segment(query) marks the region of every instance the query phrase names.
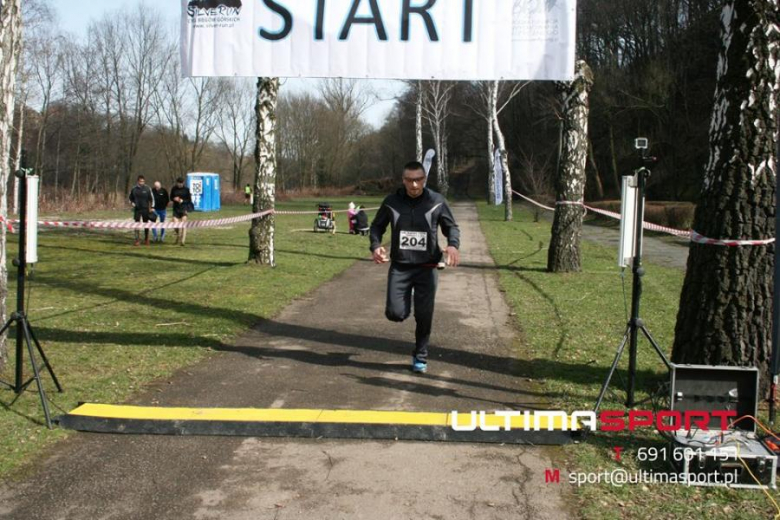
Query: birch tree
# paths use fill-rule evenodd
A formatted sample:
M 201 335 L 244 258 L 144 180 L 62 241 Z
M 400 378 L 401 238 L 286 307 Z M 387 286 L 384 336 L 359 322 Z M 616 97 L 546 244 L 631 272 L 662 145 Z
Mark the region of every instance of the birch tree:
M 581 272 L 580 243 L 584 212 L 583 207 L 586 178 L 586 167 L 589 146 L 588 131 L 589 105 L 589 93 L 593 84 L 593 74 L 585 61 L 577 61 L 574 81 L 557 83 L 562 98 L 563 116 L 563 146 L 561 162 L 556 180 L 556 205 L 550 245 L 548 252 L 548 272 Z
M 426 90 L 424 98 L 423 111 L 425 117 L 429 123 L 434 141 L 434 147 L 436 154 L 437 185 L 440 193 L 446 197 L 449 187 L 446 152 L 446 141 L 448 137 L 446 131 L 446 120 L 449 116 L 452 93 L 455 86 L 453 82 L 431 81 L 426 83 Z
M 513 221 L 513 206 L 512 208 L 513 196 L 511 171 L 509 167 L 508 154 L 504 134 L 501 128 L 498 113 L 498 96 L 495 95 L 491 97 L 491 119 L 494 132 L 495 132 L 498 149 L 504 175 L 505 199 L 505 221 Z M 497 85 L 494 89 L 498 89 Z
M 423 108 L 425 91 L 424 90 L 422 81 L 416 81 L 415 88 L 416 88 L 415 97 L 415 133 L 416 153 L 417 161 L 422 163 L 424 159 L 423 126 Z
M 275 205 L 276 173 L 276 111 L 279 89 L 279 78 L 259 78 L 257 82 L 257 93 L 255 109 L 256 115 L 256 142 L 255 155 L 256 169 L 253 212 L 258 213 L 274 209 Z M 274 235 L 275 231 L 275 219 L 273 213 L 261 218 L 254 219 L 249 233 L 250 237 L 249 261 L 261 265 L 275 267 Z
M 780 90 L 780 11 L 776 0 L 728 0 L 723 8 L 721 18 L 722 42 L 717 69 L 717 81 L 709 138 L 710 157 L 704 171 L 703 185 L 694 220 L 694 231 L 714 239 L 747 240 L 765 239 L 776 236 L 775 223 L 776 165 L 774 153 L 778 132 L 776 112 Z M 685 280 L 680 301 L 672 358 L 675 363 L 756 366 L 764 373 L 770 358 L 774 259 L 774 245 L 758 246 L 726 247 L 693 243 L 690 249 Z
M 480 81 L 473 84 L 468 97 L 472 100 L 468 104 L 469 108 L 485 122 L 486 134 L 486 155 L 488 163 L 488 203 L 492 205 L 496 203 L 495 154 L 495 142 L 494 117 L 498 117 L 529 82 Z
M 17 73 L 17 67 L 22 41 L 22 23 L 21 0 L 1 0 L 0 5 L 0 217 L 8 219 L 8 209 L 7 190 L 10 172 L 10 157 L 15 99 L 15 84 Z M 5 322 L 7 317 L 7 294 L 8 290 L 7 251 L 7 231 L 5 226 L 0 226 L 0 321 Z M 0 369 L 7 362 L 7 348 L 4 336 L 0 340 Z

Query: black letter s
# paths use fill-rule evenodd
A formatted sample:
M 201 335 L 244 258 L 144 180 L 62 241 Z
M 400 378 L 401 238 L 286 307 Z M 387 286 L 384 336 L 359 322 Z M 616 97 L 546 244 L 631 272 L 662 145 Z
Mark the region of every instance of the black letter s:
M 293 21 L 292 16 L 289 10 L 283 6 L 279 4 L 274 0 L 263 0 L 264 3 L 268 8 L 282 17 L 284 24 L 282 28 L 278 32 L 274 33 L 268 31 L 261 27 L 259 30 L 260 37 L 272 41 L 282 40 L 288 36 L 292 30 L 293 26 Z

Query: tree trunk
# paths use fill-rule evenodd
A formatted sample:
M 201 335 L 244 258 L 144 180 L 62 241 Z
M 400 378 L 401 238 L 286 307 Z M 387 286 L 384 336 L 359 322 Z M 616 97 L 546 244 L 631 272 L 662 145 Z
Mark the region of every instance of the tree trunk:
M 488 90 L 487 102 L 488 104 L 486 112 L 488 114 L 487 121 L 487 146 L 488 168 L 488 203 L 495 206 L 497 194 L 496 191 L 495 152 L 494 133 L 493 127 L 495 114 L 496 115 L 499 82 L 486 82 Z
M 614 192 L 620 196 L 621 190 L 621 186 L 620 173 L 618 167 L 616 148 L 615 145 L 614 129 L 611 119 L 609 125 L 610 152 L 611 162 L 612 178 L 614 186 Z
M 424 92 L 422 82 L 418 80 L 417 85 L 416 116 L 416 145 L 417 161 L 422 162 L 424 158 L 423 139 L 423 128 L 422 124 L 423 108 L 423 100 Z
M 694 220 L 694 230 L 707 237 L 718 239 L 765 239 L 775 236 L 776 165 L 773 157 L 778 128 L 773 108 L 777 106 L 780 83 L 780 17 L 776 0 L 729 0 L 724 7 L 722 15 L 722 47 L 720 52 L 714 105 L 709 138 L 710 158 L 705 170 L 703 186 Z M 719 365 L 756 366 L 765 374 L 770 359 L 774 256 L 775 245 L 732 247 L 692 244 L 678 313 L 672 357 L 674 362 Z M 762 390 L 768 386 L 767 378 L 762 378 Z
M 505 140 L 503 133 L 501 130 L 497 115 L 493 118 L 493 127 L 496 135 L 501 162 L 504 175 L 505 191 L 505 221 L 513 221 L 513 206 L 512 208 L 513 195 L 511 173 L 509 168 L 508 157 L 508 153 L 506 149 Z
M 257 213 L 273 209 L 275 205 L 276 159 L 275 149 L 276 145 L 275 130 L 276 124 L 276 109 L 279 87 L 279 78 L 259 78 L 257 83 L 256 120 L 256 142 L 255 157 L 256 161 L 255 192 L 253 211 Z M 250 244 L 249 261 L 260 265 L 275 266 L 274 241 L 275 222 L 274 215 L 270 214 L 262 218 L 253 220 L 250 232 Z
M 27 97 L 26 89 L 23 84 L 20 92 L 21 96 L 20 105 L 19 124 L 17 130 L 17 140 L 12 171 L 15 172 L 20 169 L 23 145 L 24 141 L 25 118 Z M 19 179 L 14 174 L 13 187 L 12 210 L 14 215 L 18 215 Z M 21 56 L 18 66 L 21 66 Z
M 577 203 L 583 203 L 586 179 L 586 166 L 588 155 L 588 142 L 589 92 L 593 84 L 593 73 L 584 61 L 578 61 L 573 82 L 557 83 L 562 97 L 563 115 L 563 154 L 560 168 L 556 180 L 556 201 L 563 202 L 556 205 L 552 234 L 548 255 L 548 272 L 581 272 L 580 243 L 583 219 L 583 207 Z
M 7 191 L 10 172 L 10 154 L 15 103 L 15 89 L 16 71 L 21 47 L 22 37 L 21 0 L 4 0 L 0 6 L 0 216 L 6 220 L 8 216 L 8 208 Z M 8 289 L 7 284 L 8 275 L 7 266 L 7 238 L 5 226 L 0 226 L 0 322 L 5 323 L 7 315 L 6 302 Z M 5 336 L 0 338 L 0 369 L 7 360 Z
M 595 157 L 592 141 L 588 138 L 589 156 L 589 161 L 593 170 L 593 178 L 595 182 L 596 190 L 596 195 L 599 200 L 603 200 L 604 196 L 604 191 L 603 184 L 598 166 L 596 162 Z

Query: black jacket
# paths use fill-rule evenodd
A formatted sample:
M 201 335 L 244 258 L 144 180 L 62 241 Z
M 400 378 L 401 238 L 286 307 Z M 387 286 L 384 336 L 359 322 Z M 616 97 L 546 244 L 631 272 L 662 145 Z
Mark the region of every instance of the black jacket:
M 442 255 L 438 242 L 438 227 L 441 226 L 443 234 L 447 237 L 448 246 L 460 247 L 460 234 L 458 226 L 443 196 L 427 188 L 423 189 L 423 194 L 418 199 L 407 196 L 405 188 L 401 188 L 397 193 L 386 197 L 371 226 L 370 233 L 371 248 L 372 252 L 380 246 L 388 224 L 392 227 L 392 241 L 390 257 L 393 262 L 404 264 L 433 264 L 441 261 Z
M 178 186 L 174 186 L 170 192 L 170 198 L 173 202 L 173 209 L 175 213 L 182 214 L 187 213 L 190 209 L 192 200 L 190 191 L 188 187 L 184 186 L 180 188 Z M 181 198 L 181 202 L 176 202 L 174 199 L 178 197 Z
M 153 189 L 154 203 L 154 209 L 160 211 L 165 210 L 170 202 L 170 198 L 168 193 L 165 188 L 160 188 L 160 190 Z
M 154 207 L 155 203 L 152 189 L 148 186 L 136 185 L 131 191 L 129 197 L 130 202 L 134 204 L 135 209 L 141 211 L 145 210 L 148 211 Z

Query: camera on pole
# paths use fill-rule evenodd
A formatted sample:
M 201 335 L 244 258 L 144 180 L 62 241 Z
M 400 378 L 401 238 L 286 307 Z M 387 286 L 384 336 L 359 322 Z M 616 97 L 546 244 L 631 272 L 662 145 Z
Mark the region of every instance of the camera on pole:
M 0 384 L 10 388 L 19 396 L 31 383 L 35 381 L 44 413 L 47 427 L 51 430 L 52 424 L 48 401 L 43 386 L 40 367 L 35 354 L 36 350 L 59 392 L 64 392 L 50 363 L 28 320 L 25 308 L 25 289 L 29 267 L 37 262 L 37 229 L 39 178 L 32 170 L 27 168 L 26 154 L 23 150 L 19 171 L 15 174 L 19 180 L 19 199 L 20 217 L 18 231 L 19 244 L 18 257 L 12 262 L 17 268 L 17 309 L 0 330 L 0 336 L 14 324 L 16 329 L 16 340 L 15 379 L 12 384 L 0 380 Z M 25 345 L 34 376 L 24 382 L 24 355 Z
M 637 138 L 634 146 L 639 152 L 642 164 L 632 175 L 623 177 L 623 190 L 621 224 L 621 235 L 618 264 L 623 268 L 631 265 L 633 274 L 632 289 L 631 317 L 627 325 L 623 338 L 602 388 L 595 406 L 595 411 L 599 409 L 627 344 L 629 345 L 629 366 L 626 405 L 629 409 L 636 405 L 635 391 L 637 368 L 638 336 L 640 331 L 645 336 L 668 369 L 671 369 L 671 363 L 651 335 L 640 316 L 640 306 L 642 290 L 642 279 L 645 273 L 642 263 L 642 247 L 644 226 L 646 182 L 651 173 L 647 166 L 656 162 L 656 158 L 649 156 L 649 140 L 645 138 Z

